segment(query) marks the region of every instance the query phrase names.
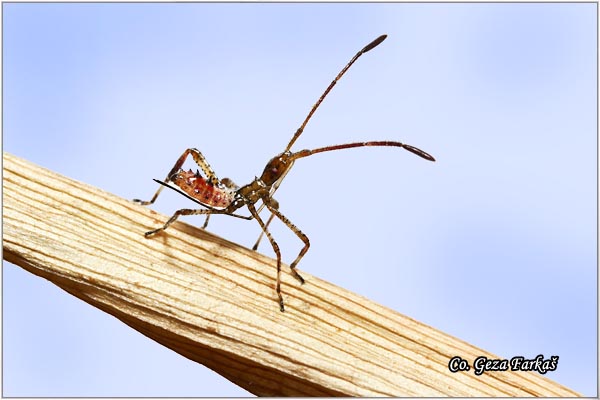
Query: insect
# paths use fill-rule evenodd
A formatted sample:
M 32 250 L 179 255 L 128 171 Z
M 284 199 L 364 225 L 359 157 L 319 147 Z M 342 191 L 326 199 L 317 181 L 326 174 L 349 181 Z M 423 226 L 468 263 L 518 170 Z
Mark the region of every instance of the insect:
M 430 161 L 436 161 L 432 156 L 416 147 L 395 141 L 373 141 L 349 143 L 293 152 L 291 148 L 303 132 L 309 120 L 330 91 L 360 56 L 376 47 L 386 39 L 387 35 L 381 35 L 356 53 L 329 85 L 312 108 L 283 151 L 268 162 L 261 175 L 248 184 L 240 187 L 227 178 L 219 179 L 200 151 L 192 147 L 184 151 L 168 174 L 164 181 L 154 180 L 161 185 L 150 201 L 134 200 L 137 204 L 146 205 L 153 204 L 163 188 L 168 187 L 175 190 L 204 207 L 204 209 L 179 209 L 160 227 L 144 234 L 148 237 L 165 230 L 181 215 L 207 215 L 203 228 L 207 226 L 211 214 L 224 214 L 248 220 L 255 219 L 260 226 L 262 231 L 253 249 L 256 250 L 263 234 L 267 237 L 277 257 L 276 291 L 281 312 L 284 312 L 284 303 L 281 291 L 281 254 L 279 246 L 267 228 L 275 216 L 282 221 L 304 244 L 298 255 L 290 265 L 291 274 L 303 285 L 304 280 L 296 270 L 297 265 L 310 247 L 309 238 L 279 211 L 279 205 L 273 196 L 296 160 L 320 153 L 358 147 L 377 146 L 399 147 Z M 181 168 L 188 156 L 192 157 L 202 172 L 185 171 Z M 265 223 L 259 214 L 265 206 L 271 214 Z M 245 206 L 250 211 L 250 216 L 236 214 L 236 211 Z M 260 200 L 261 204 L 258 210 L 256 205 Z

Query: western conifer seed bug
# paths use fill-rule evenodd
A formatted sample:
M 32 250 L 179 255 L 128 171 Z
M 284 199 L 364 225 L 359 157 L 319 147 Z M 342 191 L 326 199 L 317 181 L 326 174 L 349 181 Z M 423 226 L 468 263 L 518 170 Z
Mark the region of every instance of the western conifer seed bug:
M 256 219 L 262 231 L 253 249 L 256 250 L 263 234 L 266 235 L 277 257 L 277 268 L 276 289 L 280 310 L 284 312 L 284 302 L 281 293 L 280 275 L 281 271 L 281 254 L 279 246 L 267 229 L 274 216 L 278 218 L 297 235 L 304 244 L 297 257 L 290 265 L 291 274 L 303 284 L 304 280 L 296 270 L 296 266 L 310 247 L 309 238 L 279 211 L 279 203 L 272 197 L 296 160 L 319 153 L 357 147 L 376 146 L 400 147 L 429 161 L 436 161 L 431 155 L 413 146 L 394 141 L 375 141 L 359 142 L 328 146 L 309 150 L 291 151 L 291 147 L 303 132 L 308 122 L 324 99 L 338 81 L 360 56 L 376 47 L 386 39 L 387 35 L 381 35 L 354 55 L 329 85 L 312 108 L 283 151 L 268 162 L 261 175 L 248 184 L 240 187 L 227 178 L 219 179 L 200 151 L 194 148 L 187 149 L 179 158 L 168 174 L 164 181 L 154 180 L 161 185 L 149 202 L 135 199 L 134 202 L 144 205 L 152 204 L 165 186 L 175 190 L 206 209 L 180 209 L 161 227 L 145 233 L 146 238 L 167 229 L 180 215 L 197 215 L 202 214 L 207 216 L 203 228 L 207 226 L 211 214 L 225 214 L 248 220 Z M 190 154 L 202 172 L 185 171 L 181 167 Z M 265 223 L 259 214 L 265 206 L 272 213 Z M 250 216 L 239 215 L 234 212 L 245 206 L 249 209 Z M 263 202 L 257 210 L 256 204 L 259 200 Z

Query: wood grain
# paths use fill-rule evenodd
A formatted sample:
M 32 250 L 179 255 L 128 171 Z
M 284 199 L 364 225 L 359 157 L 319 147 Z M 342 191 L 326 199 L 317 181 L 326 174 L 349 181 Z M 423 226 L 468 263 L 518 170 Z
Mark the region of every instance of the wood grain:
M 136 330 L 188 358 L 203 364 L 254 394 L 273 396 L 574 396 L 578 394 L 536 373 L 526 372 L 494 372 L 477 376 L 472 372 L 450 373 L 447 366 L 451 357 L 458 355 L 471 362 L 482 355 L 494 358 L 491 354 L 341 288 L 304 273 L 307 283 L 301 287 L 286 271 L 282 274 L 286 313 L 279 312 L 274 289 L 275 260 L 178 221 L 165 233 L 151 239 L 144 239 L 143 232 L 164 222 L 167 217 L 106 192 L 39 167 L 4 152 L 3 207 L 3 242 L 5 259 L 49 280 L 71 294 L 116 317 Z

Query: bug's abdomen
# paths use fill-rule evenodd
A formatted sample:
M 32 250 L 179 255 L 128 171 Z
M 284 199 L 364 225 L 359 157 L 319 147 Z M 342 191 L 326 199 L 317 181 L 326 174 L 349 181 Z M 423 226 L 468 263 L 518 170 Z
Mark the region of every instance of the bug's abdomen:
M 235 191 L 228 187 L 222 184 L 214 185 L 210 183 L 198 172 L 180 170 L 171 177 L 171 181 L 187 194 L 200 202 L 209 206 L 220 208 L 226 208 L 234 200 Z

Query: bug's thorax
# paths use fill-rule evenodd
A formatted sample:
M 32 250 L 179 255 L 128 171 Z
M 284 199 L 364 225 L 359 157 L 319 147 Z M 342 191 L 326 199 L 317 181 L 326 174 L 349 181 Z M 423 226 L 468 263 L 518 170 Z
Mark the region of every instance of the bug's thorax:
M 268 196 L 269 191 L 269 187 L 265 185 L 263 181 L 259 178 L 255 176 L 255 179 L 250 183 L 241 187 L 236 193 L 247 202 L 254 204 L 260 199 Z
M 255 177 L 252 182 L 240 188 L 237 193 L 248 202 L 255 203 L 262 198 L 270 197 L 273 189 L 280 184 L 281 181 L 290 169 L 294 162 L 291 152 L 287 151 L 272 158 L 265 167 L 263 172 L 260 177 Z
M 223 179 L 214 184 L 201 175 L 198 171 L 194 172 L 191 170 L 186 171 L 182 170 L 171 176 L 170 180 L 183 191 L 190 196 L 202 203 L 213 207 L 222 208 L 228 207 L 234 199 L 238 187 L 228 178 Z

